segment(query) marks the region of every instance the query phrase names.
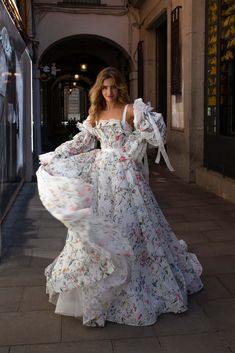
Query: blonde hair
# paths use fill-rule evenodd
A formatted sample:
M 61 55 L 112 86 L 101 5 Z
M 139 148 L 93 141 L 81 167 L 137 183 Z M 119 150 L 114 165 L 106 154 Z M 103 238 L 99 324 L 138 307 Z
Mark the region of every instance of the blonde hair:
M 102 94 L 103 83 L 105 79 L 111 78 L 113 79 L 118 90 L 118 94 L 117 99 L 118 103 L 122 104 L 126 104 L 129 102 L 129 98 L 127 86 L 120 72 L 116 68 L 112 67 L 108 67 L 99 72 L 97 76 L 96 81 L 92 88 L 91 88 L 89 93 L 90 101 L 91 105 L 89 109 L 89 120 L 92 126 L 95 126 L 99 113 L 106 108 L 106 102 Z

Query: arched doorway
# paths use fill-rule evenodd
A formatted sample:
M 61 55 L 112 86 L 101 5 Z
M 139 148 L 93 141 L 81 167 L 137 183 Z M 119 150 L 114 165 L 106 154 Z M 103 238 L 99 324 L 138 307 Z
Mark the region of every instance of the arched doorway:
M 88 93 L 95 80 L 98 72 L 103 68 L 109 66 L 113 66 L 119 69 L 126 78 L 127 82 L 130 70 L 130 58 L 123 48 L 116 43 L 108 39 L 99 36 L 89 35 L 76 35 L 64 39 L 54 43 L 44 51 L 39 61 L 40 77 L 41 120 L 42 151 L 45 152 L 53 149 L 64 141 L 72 137 L 76 131 L 75 125 L 77 121 L 83 121 L 87 116 L 89 106 Z

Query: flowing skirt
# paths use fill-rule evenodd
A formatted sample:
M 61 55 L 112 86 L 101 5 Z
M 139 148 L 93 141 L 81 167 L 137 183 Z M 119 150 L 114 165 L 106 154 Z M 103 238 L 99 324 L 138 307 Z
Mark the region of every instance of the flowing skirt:
M 195 255 L 188 252 L 186 243 L 176 238 L 143 176 L 141 169 L 133 160 L 119 155 L 113 150 L 95 150 L 66 158 L 54 158 L 48 166 L 41 166 L 37 172 L 39 194 L 44 205 L 53 215 L 67 226 L 68 233 L 64 248 L 58 257 L 46 268 L 47 290 L 51 302 L 56 305 L 56 313 L 82 318 L 84 325 L 103 326 L 106 320 L 118 323 L 140 326 L 153 324 L 160 314 L 168 312 L 178 313 L 186 311 L 188 295 L 198 291 L 203 287 L 200 278 L 202 268 Z

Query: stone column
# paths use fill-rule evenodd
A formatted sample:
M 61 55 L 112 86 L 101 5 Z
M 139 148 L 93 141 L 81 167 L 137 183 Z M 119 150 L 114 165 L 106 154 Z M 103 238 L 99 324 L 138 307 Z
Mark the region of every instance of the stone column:
M 192 0 L 184 0 L 185 19 L 185 44 L 183 48 L 185 60 L 185 74 L 184 81 L 185 89 L 184 110 L 185 116 L 188 121 L 189 147 L 189 181 L 195 181 L 195 172 L 196 168 L 202 165 L 203 157 L 204 129 L 204 72 L 205 50 L 205 0 L 197 0 L 196 2 Z
M 37 65 L 33 64 L 33 111 L 34 129 L 33 134 L 34 132 L 34 155 L 39 155 L 41 152 L 41 113 L 40 94 L 40 82 L 39 78 L 40 76 L 40 72 L 37 67 Z
M 133 71 L 129 73 L 129 77 L 130 91 L 130 95 L 131 101 L 132 101 L 138 97 L 138 73 L 137 71 Z
M 33 127 L 32 123 L 33 119 L 32 113 L 33 115 L 32 103 L 33 105 L 32 98 L 32 64 L 30 59 L 28 53 L 24 54 L 25 58 L 24 63 L 24 112 L 25 116 L 24 121 L 25 124 L 24 129 L 24 135 L 25 139 L 24 148 L 24 174 L 26 182 L 30 182 L 32 178 L 33 172 L 33 160 L 32 149 Z

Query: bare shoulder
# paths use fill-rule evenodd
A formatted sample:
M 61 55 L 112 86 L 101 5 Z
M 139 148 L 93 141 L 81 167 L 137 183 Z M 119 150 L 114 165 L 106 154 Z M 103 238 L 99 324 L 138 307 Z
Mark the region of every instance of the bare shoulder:
M 133 104 L 128 104 L 126 119 L 128 123 L 132 126 L 134 126 L 134 115 Z
M 128 106 L 127 112 L 129 115 L 133 115 L 134 116 L 133 104 L 131 103 L 129 103 Z

